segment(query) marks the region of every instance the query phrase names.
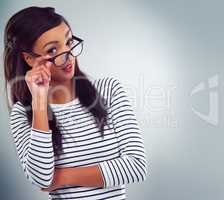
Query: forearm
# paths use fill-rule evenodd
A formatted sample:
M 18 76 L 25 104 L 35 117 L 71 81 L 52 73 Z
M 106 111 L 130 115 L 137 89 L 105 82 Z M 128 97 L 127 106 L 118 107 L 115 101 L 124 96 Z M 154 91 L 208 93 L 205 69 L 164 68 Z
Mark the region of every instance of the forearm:
M 32 119 L 32 127 L 35 129 L 45 131 L 49 131 L 48 117 L 47 106 L 47 101 L 41 98 L 37 100 L 33 100 L 32 103 L 33 118 Z
M 72 185 L 88 187 L 103 187 L 104 183 L 102 175 L 98 165 L 93 165 L 95 166 L 78 167 L 62 168 L 57 168 L 57 170 L 55 170 L 55 173 L 54 178 L 57 183 L 57 185 L 61 186 L 66 185 Z

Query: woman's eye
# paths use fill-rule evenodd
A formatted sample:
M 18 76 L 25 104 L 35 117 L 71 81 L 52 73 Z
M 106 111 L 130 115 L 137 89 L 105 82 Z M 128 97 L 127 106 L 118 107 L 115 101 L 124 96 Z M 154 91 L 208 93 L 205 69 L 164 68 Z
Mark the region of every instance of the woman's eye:
M 47 53 L 47 54 L 52 55 L 56 54 L 57 50 L 56 48 L 52 48 L 48 50 Z

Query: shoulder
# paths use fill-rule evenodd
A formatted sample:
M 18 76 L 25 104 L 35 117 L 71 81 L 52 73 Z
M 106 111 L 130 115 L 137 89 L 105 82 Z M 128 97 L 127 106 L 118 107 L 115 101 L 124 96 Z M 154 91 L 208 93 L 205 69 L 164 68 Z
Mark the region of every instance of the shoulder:
M 117 87 L 115 86 L 121 82 L 116 77 L 112 76 L 102 76 L 104 77 L 96 78 L 91 78 L 90 80 L 95 88 L 96 88 L 97 92 L 105 99 L 106 99 L 108 104 L 110 104 L 111 100 L 112 97 L 114 93 L 114 89 Z
M 92 80 L 93 85 L 94 85 L 97 90 L 102 92 L 103 90 L 105 93 L 105 90 L 109 91 L 113 90 L 116 85 L 119 84 L 120 84 L 120 80 L 117 78 L 113 76 L 106 76 L 98 78 Z

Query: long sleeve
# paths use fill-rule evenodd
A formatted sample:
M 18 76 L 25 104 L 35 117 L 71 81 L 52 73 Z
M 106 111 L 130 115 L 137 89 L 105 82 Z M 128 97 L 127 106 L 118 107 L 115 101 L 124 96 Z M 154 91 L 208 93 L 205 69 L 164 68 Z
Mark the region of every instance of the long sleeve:
M 119 149 L 120 153 L 120 157 L 118 158 L 101 162 L 99 164 L 102 174 L 104 178 L 104 187 L 112 187 L 117 186 L 122 184 L 126 184 L 143 181 L 146 179 L 147 171 L 147 163 L 143 141 L 136 117 L 126 92 L 123 86 L 117 79 L 113 78 L 113 82 L 111 88 L 111 94 L 110 103 L 111 113 L 114 129 L 117 136 Z
M 47 188 L 51 183 L 53 179 L 54 169 L 54 156 L 52 142 L 52 137 L 51 130 L 48 132 L 43 131 L 32 128 L 28 121 L 25 109 L 20 102 L 14 104 L 10 114 L 10 126 L 18 156 L 24 172 L 27 179 L 33 184 L 40 188 Z

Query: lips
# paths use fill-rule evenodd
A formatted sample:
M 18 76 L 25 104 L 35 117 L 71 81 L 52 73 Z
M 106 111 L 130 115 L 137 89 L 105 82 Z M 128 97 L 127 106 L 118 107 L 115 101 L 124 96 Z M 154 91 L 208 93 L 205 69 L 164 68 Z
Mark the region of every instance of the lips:
M 70 72 L 72 69 L 72 65 L 70 64 L 68 65 L 66 65 L 62 70 L 66 72 Z

